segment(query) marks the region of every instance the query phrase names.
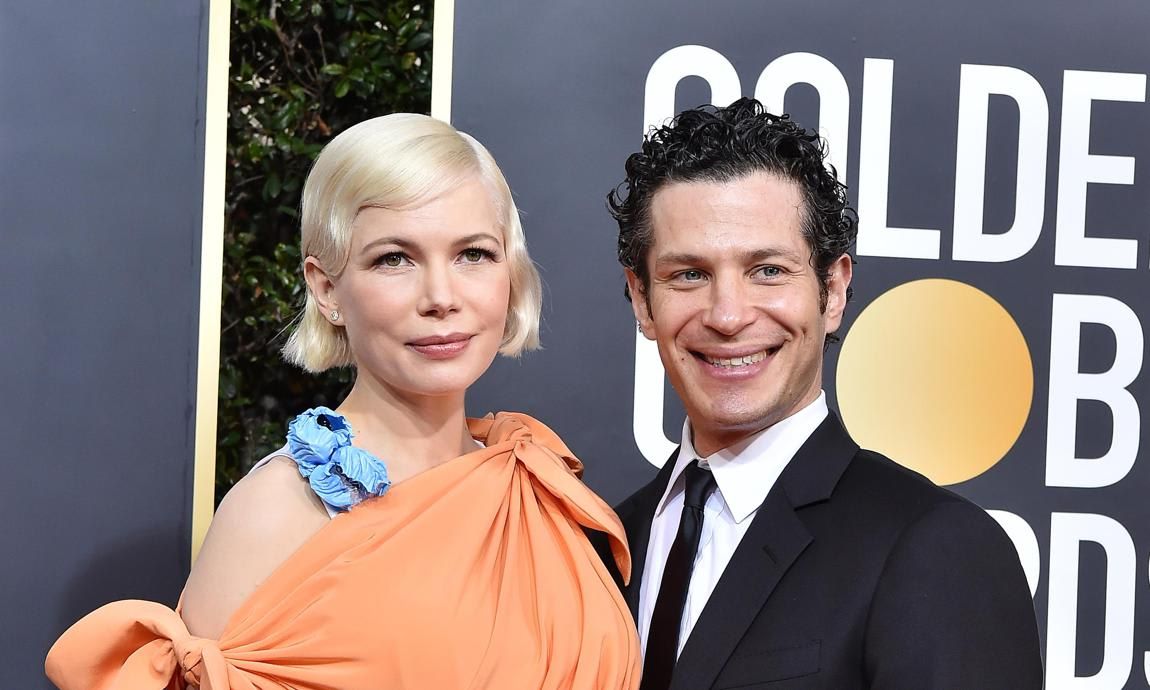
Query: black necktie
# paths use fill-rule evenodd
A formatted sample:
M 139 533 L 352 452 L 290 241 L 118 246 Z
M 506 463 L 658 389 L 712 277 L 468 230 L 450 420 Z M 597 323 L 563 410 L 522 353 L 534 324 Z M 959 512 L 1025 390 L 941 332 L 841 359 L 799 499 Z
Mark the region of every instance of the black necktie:
M 684 504 L 677 534 L 669 552 L 648 632 L 640 690 L 665 690 L 669 687 L 677 656 L 681 620 L 703 524 L 703 505 L 715 486 L 715 480 L 711 471 L 701 468 L 695 460 L 684 471 L 685 483 Z

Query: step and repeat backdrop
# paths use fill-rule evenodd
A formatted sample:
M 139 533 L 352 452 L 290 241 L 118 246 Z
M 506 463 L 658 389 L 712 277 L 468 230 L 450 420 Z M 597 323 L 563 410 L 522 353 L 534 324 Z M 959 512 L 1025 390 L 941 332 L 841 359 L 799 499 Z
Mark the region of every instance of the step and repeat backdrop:
M 524 409 L 555 427 L 586 463 L 588 483 L 614 503 L 648 480 L 679 437 L 684 412 L 663 377 L 655 348 L 637 335 L 615 256 L 615 227 L 603 203 L 647 129 L 686 107 L 753 96 L 822 133 L 861 217 L 854 291 L 842 343 L 829 349 L 825 386 L 855 438 L 979 503 L 999 521 L 1018 547 L 1043 628 L 1049 688 L 1145 688 L 1150 686 L 1150 463 L 1142 458 L 1150 404 L 1144 324 L 1150 322 L 1150 192 L 1143 167 L 1150 165 L 1150 106 L 1147 102 L 1150 6 L 1143 2 L 916 3 L 908 0 L 776 2 L 607 1 L 439 0 L 434 113 L 484 141 L 501 163 L 521 208 L 530 247 L 546 281 L 544 350 L 494 367 L 469 401 L 474 411 Z
M 824 134 L 861 217 L 854 295 L 841 343 L 828 351 L 826 391 L 855 438 L 978 502 L 1005 527 L 1028 575 L 1044 637 L 1049 688 L 1150 688 L 1150 463 L 1141 459 L 1150 386 L 1143 372 L 1150 269 L 1150 199 L 1142 167 L 1150 157 L 1148 6 L 1144 1 L 1015 3 L 812 0 L 804 3 L 437 0 L 434 113 L 486 142 L 507 173 L 546 285 L 543 351 L 500 362 L 481 380 L 470 401 L 471 410 L 523 409 L 552 425 L 587 464 L 587 481 L 613 504 L 648 480 L 676 443 L 684 415 L 651 345 L 637 335 L 615 256 L 615 228 L 603 202 L 647 128 L 686 107 L 752 95 Z M 0 280 L 3 286 L 0 374 L 6 417 L 0 488 L 0 688 L 43 688 L 42 655 L 67 624 L 107 601 L 130 596 L 174 603 L 211 510 L 227 67 L 227 2 L 136 1 L 93 7 L 62 2 L 6 3 L 0 8 Z
M 42 671 L 47 648 L 69 624 L 99 605 L 120 598 L 147 598 L 174 604 L 190 565 L 192 534 L 205 525 L 211 506 L 211 461 L 216 398 L 224 125 L 227 54 L 227 6 L 211 1 L 138 0 L 112 3 L 53 2 L 0 2 L 0 286 L 0 379 L 4 416 L 0 458 L 0 689 L 25 690 L 51 687 Z M 198 487 L 193 459 L 198 445 L 202 462 Z

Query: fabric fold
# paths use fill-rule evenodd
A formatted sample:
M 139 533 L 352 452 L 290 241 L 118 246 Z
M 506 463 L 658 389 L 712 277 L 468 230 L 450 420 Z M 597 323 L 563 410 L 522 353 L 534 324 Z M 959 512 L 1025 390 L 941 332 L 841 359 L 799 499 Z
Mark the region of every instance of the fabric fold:
M 469 420 L 469 429 L 477 439 L 503 439 L 516 442 L 512 452 L 516 459 L 526 464 L 528 468 L 554 496 L 564 497 L 567 507 L 581 526 L 607 534 L 610 540 L 612 553 L 625 584 L 629 583 L 631 571 L 630 554 L 623 526 L 612 509 L 593 492 L 587 490 L 580 480 L 584 466 L 554 432 L 544 425 L 524 415 L 503 413 L 498 417 L 491 416 L 477 420 Z
M 154 602 L 135 600 L 112 602 L 89 614 L 72 626 L 51 649 L 46 664 L 47 673 L 61 690 L 154 690 L 179 686 L 176 679 L 199 683 L 203 675 L 210 675 L 214 687 L 220 687 L 227 679 L 225 662 L 215 642 L 192 637 L 179 615 L 169 608 Z
M 209 680 L 212 690 L 374 690 L 381 687 L 454 689 L 523 688 L 558 690 L 626 690 L 638 687 L 641 652 L 628 609 L 582 529 L 606 532 L 620 570 L 628 575 L 631 566 L 622 525 L 608 506 L 577 479 L 583 465 L 550 429 L 526 415 L 504 413 L 468 422 L 470 431 L 487 445 L 391 487 L 385 496 L 369 499 L 334 518 L 276 570 L 233 614 L 218 642 L 192 637 L 175 611 L 154 602 L 126 601 L 110 604 L 85 617 L 64 634 L 49 653 L 45 670 L 61 690 L 177 690 Z

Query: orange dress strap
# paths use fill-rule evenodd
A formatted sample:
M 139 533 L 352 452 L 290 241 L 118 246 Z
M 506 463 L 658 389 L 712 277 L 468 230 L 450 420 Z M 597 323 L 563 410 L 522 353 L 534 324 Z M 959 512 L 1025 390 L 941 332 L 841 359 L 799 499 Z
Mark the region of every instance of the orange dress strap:
M 485 419 L 468 420 L 470 431 L 487 446 L 424 472 L 332 519 L 274 572 L 233 614 L 218 642 L 191 637 L 176 612 L 156 603 L 133 601 L 111 603 L 81 620 L 64 634 L 49 653 L 46 671 L 61 690 L 176 690 L 208 681 L 212 690 L 376 690 L 380 688 L 603 690 L 636 689 L 641 665 L 638 639 L 626 604 L 582 530 L 606 532 L 621 572 L 630 573 L 630 564 L 623 528 L 612 510 L 578 480 L 581 464 L 549 428 L 525 415 L 502 413 Z
M 582 485 L 583 464 L 551 429 L 527 415 L 504 413 L 497 417 L 493 415 L 480 419 L 468 419 L 468 427 L 474 437 L 485 442 L 495 439 L 500 443 L 515 443 L 513 454 L 520 462 L 531 463 L 531 473 L 546 485 L 550 494 L 563 497 L 566 507 L 582 526 L 606 534 L 610 542 L 612 554 L 625 584 L 629 583 L 632 565 L 624 528 L 614 511 L 594 493 Z

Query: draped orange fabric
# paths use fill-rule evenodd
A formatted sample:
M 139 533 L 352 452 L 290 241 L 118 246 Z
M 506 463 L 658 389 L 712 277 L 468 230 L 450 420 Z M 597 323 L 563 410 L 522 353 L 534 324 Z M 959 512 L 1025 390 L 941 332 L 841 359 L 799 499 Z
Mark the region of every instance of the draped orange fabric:
M 615 514 L 576 477 L 582 465 L 550 429 L 525 415 L 502 413 L 492 418 L 467 420 L 472 434 L 487 446 L 426 471 L 332 519 L 269 577 L 235 612 L 218 641 L 193 638 L 175 611 L 154 602 L 122 601 L 106 605 L 76 623 L 53 646 L 46 661 L 47 674 L 61 690 L 161 690 L 204 684 L 214 690 L 532 689 L 613 690 L 637 688 L 641 664 L 638 639 L 627 607 L 582 529 L 607 532 L 620 570 L 629 578 L 630 562 L 623 530 Z

